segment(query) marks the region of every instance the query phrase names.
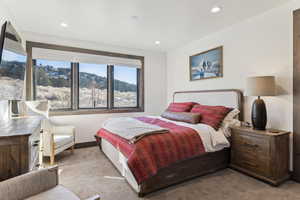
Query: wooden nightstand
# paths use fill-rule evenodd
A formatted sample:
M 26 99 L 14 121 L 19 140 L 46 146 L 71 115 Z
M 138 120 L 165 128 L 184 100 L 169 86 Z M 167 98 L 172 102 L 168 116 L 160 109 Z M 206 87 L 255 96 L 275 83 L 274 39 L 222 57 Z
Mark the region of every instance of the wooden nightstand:
M 260 179 L 269 183 L 276 186 L 286 180 L 290 178 L 289 171 L 289 136 L 290 132 L 277 130 L 272 130 L 272 132 L 269 130 L 263 131 L 257 130 L 247 127 L 232 127 L 232 132 L 231 157 L 231 161 L 230 166 L 235 169 L 242 172 Z

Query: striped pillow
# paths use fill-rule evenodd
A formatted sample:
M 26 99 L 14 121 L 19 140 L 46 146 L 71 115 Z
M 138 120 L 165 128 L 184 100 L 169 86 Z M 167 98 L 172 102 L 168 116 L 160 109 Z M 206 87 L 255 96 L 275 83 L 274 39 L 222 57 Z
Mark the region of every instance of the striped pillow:
M 167 111 L 174 112 L 189 112 L 195 104 L 196 106 L 197 104 L 198 103 L 190 102 L 183 102 L 181 103 L 170 103 L 167 109 Z
M 216 130 L 218 130 L 222 122 L 226 116 L 232 109 L 233 108 L 229 108 L 222 106 L 214 106 L 200 105 L 196 105 L 192 108 L 191 113 L 200 113 L 201 115 L 201 119 L 200 123 L 203 123 L 208 125 L 212 127 Z

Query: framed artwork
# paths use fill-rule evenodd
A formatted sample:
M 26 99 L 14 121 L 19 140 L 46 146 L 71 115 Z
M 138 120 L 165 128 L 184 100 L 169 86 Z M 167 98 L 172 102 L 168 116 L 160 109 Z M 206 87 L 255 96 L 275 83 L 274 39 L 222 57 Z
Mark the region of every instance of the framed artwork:
M 190 79 L 191 81 L 198 80 L 222 77 L 223 75 L 223 46 L 221 46 L 198 54 L 190 56 L 189 60 L 190 62 Z

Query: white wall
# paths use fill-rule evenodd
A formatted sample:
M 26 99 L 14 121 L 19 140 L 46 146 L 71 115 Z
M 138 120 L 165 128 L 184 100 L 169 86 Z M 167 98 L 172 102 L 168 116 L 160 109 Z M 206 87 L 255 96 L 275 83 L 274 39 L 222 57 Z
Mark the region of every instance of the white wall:
M 101 126 L 102 122 L 109 117 L 128 116 L 151 115 L 159 115 L 165 109 L 166 103 L 166 57 L 165 53 L 161 53 L 149 51 L 112 46 L 80 41 L 75 41 L 64 38 L 55 37 L 36 34 L 27 32 L 23 32 L 22 34 L 25 39 L 30 41 L 41 42 L 63 45 L 86 48 L 89 49 L 109 51 L 113 52 L 145 56 L 145 113 L 133 113 L 111 114 L 80 115 L 66 116 L 59 116 L 51 118 L 53 121 L 60 124 L 70 124 L 76 127 L 76 143 L 83 142 L 94 141 L 94 135 Z
M 1 26 L 6 20 L 9 20 L 8 13 L 6 9 L 5 5 L 2 4 L 2 2 L 0 2 L 0 22 Z
M 215 33 L 167 53 L 167 90 L 168 100 L 171 101 L 172 93 L 179 90 L 194 90 L 234 88 L 244 90 L 246 77 L 258 75 L 272 75 L 276 76 L 279 95 L 275 97 L 265 97 L 264 99 L 267 105 L 268 117 L 269 121 L 267 126 L 291 131 L 293 122 L 292 109 L 292 87 L 293 67 L 292 63 L 293 57 L 293 48 L 292 43 L 293 39 L 292 28 L 293 24 L 292 11 L 296 8 L 300 7 L 299 1 L 293 1 L 285 5 L 271 10 L 259 16 L 257 16 L 230 27 L 220 32 Z M 194 81 L 189 81 L 189 56 L 222 45 L 224 49 L 224 77 L 222 78 Z M 245 119 L 250 122 L 250 115 L 251 107 L 254 97 L 245 97 Z

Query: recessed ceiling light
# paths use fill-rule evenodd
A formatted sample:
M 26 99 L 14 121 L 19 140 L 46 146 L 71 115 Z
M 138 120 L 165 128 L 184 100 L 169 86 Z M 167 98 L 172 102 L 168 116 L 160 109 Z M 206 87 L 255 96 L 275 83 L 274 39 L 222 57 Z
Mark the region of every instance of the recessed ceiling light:
M 68 24 L 64 22 L 63 21 L 60 25 L 63 27 L 68 27 Z
M 158 45 L 162 42 L 159 41 L 155 41 L 155 44 Z
M 215 6 L 211 9 L 211 13 L 217 13 L 221 11 L 223 9 L 219 6 Z
M 140 18 L 138 16 L 134 15 L 130 17 L 134 20 L 138 20 Z

